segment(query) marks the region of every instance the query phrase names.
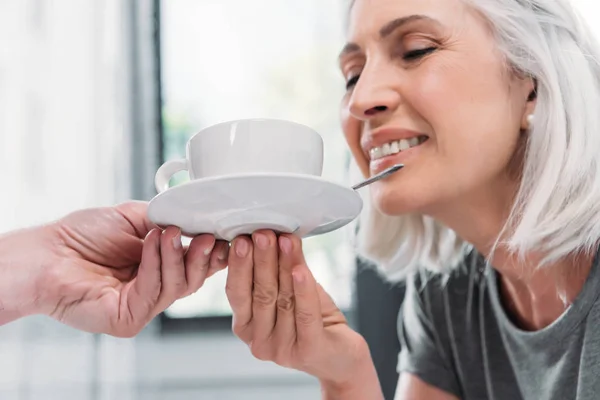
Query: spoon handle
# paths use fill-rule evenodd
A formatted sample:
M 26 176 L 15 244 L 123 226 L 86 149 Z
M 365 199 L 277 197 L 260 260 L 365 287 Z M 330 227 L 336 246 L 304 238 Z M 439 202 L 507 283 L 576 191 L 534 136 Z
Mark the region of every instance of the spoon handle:
M 357 190 L 372 183 L 373 183 L 390 175 L 404 167 L 404 164 L 398 164 L 386 169 L 378 174 L 375 175 L 353 186 L 352 185 L 352 189 Z

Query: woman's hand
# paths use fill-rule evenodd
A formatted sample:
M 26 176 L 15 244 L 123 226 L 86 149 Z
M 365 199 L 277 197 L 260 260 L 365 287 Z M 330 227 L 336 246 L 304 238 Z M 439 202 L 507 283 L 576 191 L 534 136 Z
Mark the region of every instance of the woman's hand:
M 131 337 L 138 333 L 157 315 L 178 299 L 194 293 L 202 286 L 206 278 L 226 266 L 228 246 L 225 242 L 216 242 L 213 236 L 205 235 L 194 238 L 187 249 L 182 246 L 179 229 L 171 227 L 163 231 L 150 223 L 146 215 L 146 203 L 130 202 L 118 206 L 83 210 L 71 214 L 51 224 L 6 235 L 0 240 L 0 323 L 28 314 L 45 314 L 80 330 L 104 333 L 121 337 Z
M 377 399 L 381 394 L 366 342 L 361 336 L 349 328 L 342 313 L 313 277 L 304 260 L 300 238 L 292 235 L 281 235 L 278 239 L 272 231 L 259 231 L 252 235 L 252 239 L 245 237 L 236 237 L 229 255 L 229 267 L 226 290 L 233 312 L 233 332 L 249 346 L 253 355 L 262 360 L 269 360 L 283 366 L 306 372 L 320 379 L 326 392 L 337 393 L 353 393 L 359 385 L 365 386 L 365 382 L 370 380 L 368 396 L 362 398 Z

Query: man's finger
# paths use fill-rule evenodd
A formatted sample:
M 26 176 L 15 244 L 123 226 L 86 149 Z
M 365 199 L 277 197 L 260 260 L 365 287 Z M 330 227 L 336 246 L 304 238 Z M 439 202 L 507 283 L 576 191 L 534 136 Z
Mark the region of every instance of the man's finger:
M 229 243 L 225 241 L 220 240 L 216 242 L 213 251 L 211 255 L 209 269 L 208 268 L 207 278 L 215 274 L 215 273 L 224 269 L 227 267 L 228 258 L 229 254 Z
M 129 222 L 136 232 L 136 233 L 139 238 L 144 238 L 150 230 L 158 228 L 156 224 L 152 223 L 149 219 L 147 213 L 148 203 L 143 201 L 129 201 L 117 205 L 114 209 L 124 218 Z
M 144 241 L 141 261 L 139 269 L 130 289 L 127 294 L 127 308 L 131 313 L 131 317 L 134 321 L 145 323 L 153 316 L 152 313 L 158 301 L 161 290 L 161 268 L 160 243 L 161 231 L 158 229 L 154 229 L 149 232 Z
M 160 239 L 161 255 L 161 291 L 158 302 L 156 312 L 157 314 L 163 311 L 184 294 L 187 290 L 186 269 L 185 271 L 183 248 L 181 241 L 181 232 L 178 228 L 172 227 L 168 227 L 162 234 Z
M 194 238 L 192 240 L 185 255 L 185 266 L 187 285 L 187 289 L 186 296 L 194 293 L 203 285 L 208 273 L 211 255 L 215 244 L 215 238 L 211 235 L 202 235 Z

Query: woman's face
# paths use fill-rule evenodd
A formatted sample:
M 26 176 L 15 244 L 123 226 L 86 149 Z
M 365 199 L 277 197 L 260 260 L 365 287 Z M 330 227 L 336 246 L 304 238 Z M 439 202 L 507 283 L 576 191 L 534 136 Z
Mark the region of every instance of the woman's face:
M 413 213 L 436 214 L 449 205 L 502 194 L 510 185 L 507 171 L 515 153 L 521 131 L 527 128 L 527 115 L 533 111 L 529 96 L 533 88 L 533 81 L 516 75 L 507 68 L 484 19 L 460 0 L 356 0 L 352 8 L 347 43 L 340 56 L 340 66 L 347 83 L 342 112 L 344 133 L 354 156 L 364 175 L 372 175 L 394 164 L 403 163 L 406 168 L 371 186 L 373 202 L 384 213 L 394 215 Z

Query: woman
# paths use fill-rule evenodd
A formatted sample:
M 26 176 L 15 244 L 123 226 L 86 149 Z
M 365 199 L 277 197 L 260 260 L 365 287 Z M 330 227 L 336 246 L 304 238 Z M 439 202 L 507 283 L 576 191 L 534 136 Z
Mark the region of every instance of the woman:
M 597 399 L 600 392 L 600 334 L 594 328 L 600 320 L 600 274 L 596 259 L 600 227 L 600 165 L 596 153 L 600 146 L 600 66 L 600 47 L 567 0 L 355 0 L 350 13 L 349 40 L 339 59 L 348 86 L 343 103 L 343 128 L 353 156 L 365 177 L 402 161 L 406 167 L 394 175 L 371 186 L 371 201 L 361 225 L 361 249 L 395 279 L 409 277 L 407 296 L 401 315 L 398 399 Z M 340 312 L 314 280 L 303 259 L 299 239 L 284 234 L 277 239 L 272 232 L 257 232 L 252 239 L 237 238 L 230 253 L 227 291 L 234 312 L 234 332 L 250 346 L 256 357 L 310 373 L 320 379 L 325 399 L 378 399 L 382 396 L 365 341 L 346 325 Z

